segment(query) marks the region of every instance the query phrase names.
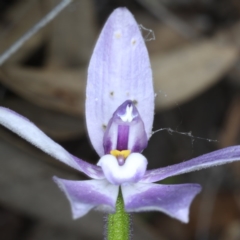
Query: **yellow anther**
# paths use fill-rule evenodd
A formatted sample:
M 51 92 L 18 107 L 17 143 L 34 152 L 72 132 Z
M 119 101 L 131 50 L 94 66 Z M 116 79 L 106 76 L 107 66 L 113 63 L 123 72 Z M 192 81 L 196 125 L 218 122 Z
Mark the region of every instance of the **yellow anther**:
M 122 150 L 120 153 L 125 159 L 130 155 L 131 151 L 129 150 Z
M 132 152 L 129 150 L 121 150 L 123 151 L 115 150 L 111 150 L 110 153 L 112 155 L 116 157 L 122 156 L 125 160 L 130 154 Z
M 120 151 L 116 150 L 112 150 L 111 149 L 110 154 L 116 157 L 120 154 Z

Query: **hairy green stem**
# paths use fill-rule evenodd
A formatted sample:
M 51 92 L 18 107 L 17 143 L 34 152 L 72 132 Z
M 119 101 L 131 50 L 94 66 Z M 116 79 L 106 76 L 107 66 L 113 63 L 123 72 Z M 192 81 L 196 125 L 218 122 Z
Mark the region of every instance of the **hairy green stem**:
M 113 214 L 109 214 L 108 216 L 107 229 L 107 240 L 130 240 L 130 214 L 126 213 L 124 209 L 124 203 L 121 190 L 120 188 L 116 206 L 116 212 Z

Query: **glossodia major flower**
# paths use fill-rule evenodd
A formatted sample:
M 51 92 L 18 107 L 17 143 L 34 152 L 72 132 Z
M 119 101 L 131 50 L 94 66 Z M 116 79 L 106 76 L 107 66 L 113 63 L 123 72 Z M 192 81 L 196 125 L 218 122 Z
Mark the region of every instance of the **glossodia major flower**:
M 80 181 L 67 180 L 54 177 L 55 181 L 63 191 L 70 202 L 74 219 L 82 217 L 92 209 L 97 209 L 109 213 L 114 213 L 120 187 L 126 212 L 154 211 L 154 210 L 163 212 L 183 222 L 188 222 L 189 208 L 192 201 L 202 188 L 197 184 L 164 185 L 153 183 L 169 177 L 209 167 L 240 160 L 240 146 L 235 146 L 216 151 L 181 163 L 159 169 L 147 170 L 147 159 L 141 154 L 151 136 L 154 111 L 154 95 L 150 63 L 145 44 L 138 26 L 130 12 L 125 8 L 119 8 L 114 11 L 108 19 L 100 35 L 92 56 L 88 72 L 86 107 L 86 116 L 88 133 L 93 146 L 100 158 L 97 165 L 90 164 L 72 155 L 52 140 L 27 119 L 8 109 L 0 107 L 0 123 L 56 159 L 86 174 L 92 180 Z

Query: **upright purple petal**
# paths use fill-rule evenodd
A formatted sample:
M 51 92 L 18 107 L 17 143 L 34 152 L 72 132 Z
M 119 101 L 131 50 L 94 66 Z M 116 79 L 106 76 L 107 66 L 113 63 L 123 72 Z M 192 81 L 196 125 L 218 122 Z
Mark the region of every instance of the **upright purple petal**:
M 74 219 L 84 216 L 86 214 L 92 209 L 100 210 L 106 212 L 111 213 L 115 212 L 115 206 L 118 194 L 119 187 L 111 184 L 105 180 L 98 180 L 78 181 L 74 181 L 62 179 L 54 177 L 54 181 L 58 184 L 59 188 L 64 192 L 69 201 L 71 205 L 72 213 Z
M 72 155 L 42 132 L 38 127 L 24 117 L 18 114 L 13 111 L 3 107 L 0 107 L 0 124 L 4 126 L 26 140 L 32 144 L 46 153 L 57 159 L 62 162 L 84 173 L 90 177 L 96 179 L 103 179 L 104 177 L 102 170 L 97 166 L 88 163 Z
M 201 186 L 197 184 L 187 184 L 171 185 L 149 184 L 138 183 L 132 185 L 122 186 L 122 192 L 124 200 L 125 206 L 125 210 L 128 212 L 156 211 L 164 212 L 164 213 L 185 223 L 189 222 L 189 211 L 190 205 L 195 196 L 201 191 Z
M 151 136 L 154 106 L 154 94 L 152 80 L 152 74 L 147 50 L 138 25 L 130 12 L 125 8 L 118 8 L 109 17 L 101 33 L 93 53 L 88 70 L 88 78 L 86 96 L 86 114 L 87 126 L 90 139 L 95 149 L 101 157 L 104 153 L 102 142 L 104 131 L 115 110 L 126 100 L 132 100 L 136 106 L 144 123 L 148 138 Z
M 240 146 L 232 146 L 226 148 L 209 153 L 178 164 L 173 165 L 157 169 L 155 169 L 147 171 L 141 182 L 149 183 L 150 182 L 154 182 L 173 176 L 190 172 L 214 166 L 216 166 L 240 160 Z

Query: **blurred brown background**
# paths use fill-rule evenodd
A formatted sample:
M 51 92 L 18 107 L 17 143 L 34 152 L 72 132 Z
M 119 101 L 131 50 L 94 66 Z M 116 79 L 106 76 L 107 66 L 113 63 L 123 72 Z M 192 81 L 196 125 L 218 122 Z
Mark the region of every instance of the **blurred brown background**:
M 155 168 L 180 162 L 217 149 L 240 143 L 240 2 L 236 0 L 137 0 L 133 1 L 109 0 L 75 0 L 67 7 L 50 23 L 29 40 L 0 67 L 0 104 L 18 112 L 31 120 L 48 135 L 72 153 L 92 163 L 97 163 L 98 157 L 91 146 L 86 132 L 84 113 L 84 104 L 87 66 L 99 32 L 108 15 L 118 6 L 127 6 L 133 13 L 141 27 L 151 57 L 156 96 L 156 111 L 154 129 L 167 128 L 189 134 L 180 134 L 163 131 L 154 134 L 145 153 L 149 161 L 149 168 Z M 0 240 L 72 240 L 103 239 L 104 214 L 93 212 L 78 221 L 72 221 L 68 202 L 51 179 L 53 175 L 70 179 L 85 179 L 85 176 L 51 158 L 5 129 L 0 127 Z M 201 183 L 204 189 L 194 201 L 191 207 L 189 224 L 183 224 L 161 213 L 153 212 L 133 215 L 134 221 L 133 239 L 158 239 L 235 240 L 240 239 L 240 162 L 167 179 L 164 183 Z M 61 1 L 39 0 L 0 0 L 0 55 L 58 4 Z

